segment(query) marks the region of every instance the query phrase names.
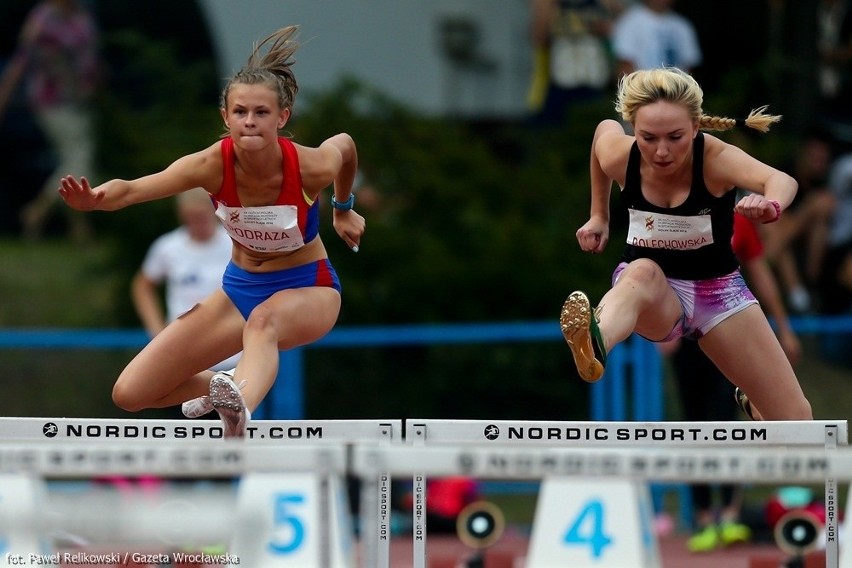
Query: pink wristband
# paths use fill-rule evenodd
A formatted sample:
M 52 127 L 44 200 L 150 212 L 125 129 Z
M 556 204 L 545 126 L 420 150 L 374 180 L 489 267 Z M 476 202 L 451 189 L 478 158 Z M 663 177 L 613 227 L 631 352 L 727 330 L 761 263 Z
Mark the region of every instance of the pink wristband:
M 776 215 L 773 219 L 764 222 L 764 224 L 772 223 L 776 221 L 780 218 L 781 214 L 781 208 L 780 203 L 776 200 L 767 200 L 774 207 Z

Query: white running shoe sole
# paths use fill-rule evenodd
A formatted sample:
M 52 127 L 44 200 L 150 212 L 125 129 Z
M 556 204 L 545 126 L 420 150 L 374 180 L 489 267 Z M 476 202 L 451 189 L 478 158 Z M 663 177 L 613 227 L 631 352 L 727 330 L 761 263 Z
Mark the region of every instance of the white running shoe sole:
M 199 418 L 214 411 L 214 408 L 208 395 L 204 395 L 184 402 L 181 407 L 183 415 L 188 418 L 192 419 Z M 226 371 L 219 372 L 233 379 L 236 369 L 231 369 Z M 239 386 L 241 390 L 245 385 L 247 381 L 242 381 Z
M 248 411 L 239 388 L 225 373 L 218 373 L 211 379 L 209 398 L 213 409 L 217 411 L 223 423 L 225 438 L 244 438 L 246 434 L 246 429 L 248 417 Z

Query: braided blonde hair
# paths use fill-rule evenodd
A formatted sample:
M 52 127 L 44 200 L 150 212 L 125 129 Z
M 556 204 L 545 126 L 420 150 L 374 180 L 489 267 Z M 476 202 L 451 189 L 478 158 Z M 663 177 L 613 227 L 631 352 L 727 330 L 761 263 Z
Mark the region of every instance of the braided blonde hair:
M 698 123 L 700 129 L 705 130 L 725 131 L 741 125 L 766 133 L 772 124 L 780 121 L 781 115 L 771 115 L 766 112 L 769 106 L 765 105 L 751 111 L 745 120 L 709 115 L 705 115 L 702 109 L 703 99 L 703 91 L 695 79 L 683 70 L 672 67 L 635 71 L 622 77 L 619 81 L 615 109 L 621 115 L 623 120 L 634 124 L 637 110 L 646 105 L 662 100 L 681 105 L 687 109 L 692 119 Z
M 253 50 L 245 65 L 228 80 L 220 96 L 220 108 L 226 109 L 229 92 L 233 85 L 238 84 L 254 85 L 258 84 L 265 85 L 277 93 L 279 107 L 283 109 L 289 109 L 293 106 L 298 87 L 294 74 L 291 67 L 295 62 L 292 57 L 300 45 L 295 40 L 299 27 L 294 25 L 282 28 L 270 35 L 259 43 L 255 43 Z M 271 44 L 265 54 L 260 53 L 267 44 Z

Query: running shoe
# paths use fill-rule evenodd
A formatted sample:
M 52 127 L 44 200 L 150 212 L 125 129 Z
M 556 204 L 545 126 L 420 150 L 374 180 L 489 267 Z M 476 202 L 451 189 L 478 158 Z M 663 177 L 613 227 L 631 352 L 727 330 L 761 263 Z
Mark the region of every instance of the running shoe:
M 208 395 L 205 395 L 186 401 L 182 405 L 182 412 L 185 417 L 192 419 L 198 418 L 214 411 L 213 406 Z M 235 368 L 228 371 L 222 371 L 221 374 L 224 374 L 233 379 L 235 372 Z M 239 388 L 242 389 L 247 381 L 242 381 Z
M 598 310 L 592 310 L 587 296 L 583 292 L 575 291 L 569 295 L 562 308 L 560 316 L 560 324 L 563 335 L 572 353 L 580 377 L 587 382 L 594 382 L 600 379 L 603 375 L 606 362 L 606 352 L 602 336 L 598 326 L 599 318 Z
M 211 380 L 209 398 L 213 408 L 219 415 L 224 425 L 224 438 L 241 438 L 245 437 L 249 413 L 239 388 L 226 373 L 216 373 Z
M 723 545 L 727 546 L 736 544 L 745 543 L 751 540 L 752 532 L 750 528 L 746 525 L 732 521 L 724 521 L 719 526 L 719 535 Z
M 746 394 L 738 387 L 736 387 L 734 395 L 736 404 L 747 417 L 751 420 L 755 420 L 751 404 Z
M 720 534 L 715 525 L 709 525 L 691 536 L 687 541 L 687 548 L 690 552 L 697 553 L 703 553 L 712 551 L 720 545 Z

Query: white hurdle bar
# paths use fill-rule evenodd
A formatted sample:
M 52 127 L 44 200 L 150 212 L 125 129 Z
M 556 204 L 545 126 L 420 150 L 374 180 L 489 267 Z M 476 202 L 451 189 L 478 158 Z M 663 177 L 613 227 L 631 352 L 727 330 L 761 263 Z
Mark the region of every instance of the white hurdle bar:
M 406 443 L 412 447 L 404 451 L 410 456 L 438 456 L 442 454 L 421 451 L 432 447 L 450 445 L 466 447 L 476 446 L 472 454 L 458 454 L 458 458 L 463 460 L 492 446 L 496 448 L 494 457 L 511 448 L 523 448 L 519 452 L 542 448 L 580 448 L 591 453 L 579 463 L 586 463 L 596 455 L 620 455 L 621 451 L 632 451 L 640 447 L 639 453 L 648 454 L 646 448 L 666 447 L 666 451 L 679 448 L 732 450 L 745 447 L 750 449 L 779 448 L 795 449 L 796 453 L 809 448 L 821 448 L 825 451 L 848 445 L 848 426 L 846 420 L 733 422 L 637 422 L 465 420 L 410 419 L 406 423 Z M 453 468 L 439 468 L 439 473 L 427 467 L 429 459 L 412 458 L 411 464 L 424 463 L 423 470 L 408 465 L 400 470 L 390 467 L 390 473 L 412 474 L 414 487 L 414 511 L 412 536 L 414 547 L 414 568 L 426 568 L 426 475 L 464 474 L 464 462 L 456 462 Z M 826 566 L 836 568 L 839 562 L 838 533 L 838 497 L 837 478 L 828 472 L 810 481 L 824 481 L 826 514 Z M 599 451 L 619 447 L 619 453 Z M 487 477 L 499 472 L 499 468 L 492 468 Z M 671 478 L 667 481 L 685 481 L 694 479 Z M 542 470 L 542 475 L 526 477 L 540 477 L 553 474 Z M 595 477 L 600 473 L 585 472 Z
M 806 448 L 792 452 L 785 448 L 689 448 L 685 447 L 645 448 L 555 448 L 496 445 L 487 448 L 458 444 L 428 447 L 398 446 L 386 448 L 355 448 L 353 467 L 358 475 L 370 477 L 380 470 L 391 475 L 411 475 L 434 476 L 463 475 L 485 479 L 524 480 L 563 476 L 581 478 L 675 482 L 749 482 L 758 484 L 817 483 L 830 479 L 852 481 L 852 448 L 847 447 L 830 450 Z M 838 568 L 837 495 L 826 501 L 827 516 L 826 533 L 826 568 Z M 829 557 L 828 550 L 833 549 L 835 553 Z
M 222 423 L 218 420 L 123 419 L 0 417 L 0 442 L 14 440 L 47 441 L 112 441 L 159 440 L 182 441 L 215 440 L 224 438 Z M 365 443 L 376 442 L 389 443 L 402 441 L 402 420 L 254 420 L 249 422 L 246 436 L 242 441 L 250 442 L 287 443 Z
M 143 441 L 150 443 L 192 443 L 223 439 L 223 429 L 220 420 L 117 419 L 0 417 L 0 443 L 23 441 L 43 443 L 59 442 L 64 443 L 108 443 L 121 442 L 125 444 Z M 290 459 L 290 449 L 305 445 L 376 444 L 384 446 L 402 442 L 402 420 L 257 420 L 249 422 L 246 437 L 237 444 L 274 448 L 286 448 L 285 461 Z M 387 475 L 380 475 L 375 486 L 362 486 L 361 513 L 361 538 L 366 565 L 381 568 L 388 568 L 390 561 L 391 484 Z M 298 452 L 291 457 L 299 463 Z M 368 509 L 374 502 L 377 507 Z
M 312 472 L 332 474 L 341 474 L 347 470 L 345 445 L 300 445 L 278 452 L 262 446 L 244 444 L 237 441 L 226 440 L 218 442 L 197 442 L 191 445 L 169 442 L 158 444 L 118 444 L 101 442 L 36 443 L 20 441 L 0 441 L 0 473 L 18 473 L 46 478 L 75 479 L 108 475 L 134 476 L 147 474 L 175 478 L 235 477 L 248 472 Z
M 131 476 L 147 474 L 175 478 L 237 477 L 250 473 L 302 473 L 317 477 L 322 487 L 333 476 L 342 476 L 347 470 L 347 448 L 344 444 L 315 446 L 299 444 L 282 451 L 272 451 L 270 447 L 225 440 L 221 441 L 198 441 L 191 445 L 169 441 L 155 444 L 116 444 L 112 442 L 59 442 L 37 443 L 22 441 L 0 442 L 0 475 L 12 474 L 21 478 L 77 479 L 108 475 L 122 475 Z M 318 522 L 317 551 L 320 567 L 331 568 L 330 544 L 332 509 L 329 499 L 320 494 L 318 505 Z M 4 534 L 9 530 L 39 532 L 48 527 L 41 511 L 33 510 L 28 513 L 20 512 L 13 518 L 1 518 L 0 525 Z M 197 519 L 198 527 L 190 525 L 183 529 L 189 536 L 202 530 L 208 519 Z

